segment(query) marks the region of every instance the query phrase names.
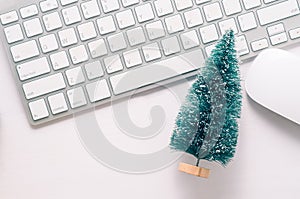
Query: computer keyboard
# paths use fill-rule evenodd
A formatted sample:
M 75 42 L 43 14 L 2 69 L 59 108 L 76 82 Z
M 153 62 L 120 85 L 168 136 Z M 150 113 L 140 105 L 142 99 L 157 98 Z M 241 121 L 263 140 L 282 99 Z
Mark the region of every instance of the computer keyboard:
M 205 59 L 210 53 L 215 43 L 227 29 L 232 29 L 236 34 L 237 50 L 241 60 L 246 60 L 257 55 L 261 50 L 271 47 L 283 47 L 300 42 L 300 12 L 297 0 L 152 0 L 55 0 L 31 1 L 20 1 L 9 9 L 2 10 L 0 15 L 1 27 L 1 38 L 7 52 L 13 74 L 31 125 L 37 125 L 106 103 L 143 91 L 197 74 L 197 70 L 203 65 Z

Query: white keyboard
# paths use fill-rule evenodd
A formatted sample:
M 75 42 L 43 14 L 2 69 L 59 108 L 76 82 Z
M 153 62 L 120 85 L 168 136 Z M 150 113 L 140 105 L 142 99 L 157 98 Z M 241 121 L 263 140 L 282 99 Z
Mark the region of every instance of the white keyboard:
M 31 124 L 37 125 L 89 108 L 164 84 L 170 83 L 196 74 L 216 42 L 226 30 L 233 29 L 237 36 L 237 50 L 243 61 L 257 55 L 261 50 L 271 47 L 283 47 L 300 41 L 300 12 L 297 0 L 155 0 L 45 0 L 19 1 L 2 11 L 0 17 L 1 25 L 1 38 L 6 48 L 13 73 Z

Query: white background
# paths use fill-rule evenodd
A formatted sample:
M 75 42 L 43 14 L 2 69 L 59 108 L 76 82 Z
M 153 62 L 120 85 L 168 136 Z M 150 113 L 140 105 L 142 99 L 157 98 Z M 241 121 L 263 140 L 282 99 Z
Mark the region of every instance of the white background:
M 0 52 L 0 90 L 1 94 L 0 113 L 0 199 L 46 199 L 69 198 L 76 199 L 87 198 L 92 199 L 101 198 L 120 199 L 118 198 L 145 199 L 161 198 L 168 199 L 217 199 L 239 199 L 270 198 L 274 199 L 291 198 L 299 198 L 300 189 L 300 126 L 289 121 L 256 104 L 244 94 L 242 115 L 237 153 L 233 160 L 226 169 L 214 163 L 203 162 L 201 166 L 205 166 L 213 170 L 211 176 L 208 180 L 191 176 L 177 171 L 177 163 L 163 170 L 154 173 L 137 175 L 121 173 L 107 168 L 97 161 L 85 150 L 80 141 L 73 118 L 62 120 L 42 128 L 34 129 L 29 125 L 13 80 L 5 54 L 1 45 Z M 161 105 L 166 112 L 167 118 L 162 134 L 151 139 L 142 141 L 127 137 L 119 130 L 114 121 L 110 105 L 95 111 L 100 126 L 105 134 L 114 145 L 129 152 L 138 153 L 150 153 L 167 146 L 177 112 L 180 105 L 168 90 L 157 90 L 157 92 L 148 92 L 135 98 L 130 101 L 129 112 L 132 120 L 139 126 L 146 126 L 150 123 L 149 115 L 151 107 L 156 104 Z M 243 79 L 244 79 L 251 62 L 241 65 Z M 194 159 L 184 156 L 186 162 L 194 163 Z M 291 52 L 300 53 L 300 48 L 293 48 Z M 294 89 L 299 92 L 299 87 Z

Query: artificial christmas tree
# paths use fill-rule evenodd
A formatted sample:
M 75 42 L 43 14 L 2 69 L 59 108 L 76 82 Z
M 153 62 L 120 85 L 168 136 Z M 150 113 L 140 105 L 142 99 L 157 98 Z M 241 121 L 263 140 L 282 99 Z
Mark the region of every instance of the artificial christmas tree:
M 207 178 L 209 174 L 208 169 L 198 167 L 200 160 L 215 161 L 220 163 L 225 166 L 230 161 L 234 155 L 237 143 L 238 131 L 238 125 L 237 120 L 240 116 L 242 99 L 238 61 L 236 55 L 234 32 L 231 30 L 225 33 L 221 39 L 216 45 L 210 56 L 206 61 L 205 66 L 201 69 L 200 73 L 190 89 L 185 102 L 182 106 L 176 120 L 175 128 L 171 138 L 170 147 L 175 150 L 185 152 L 194 156 L 197 160 L 196 166 L 191 165 L 184 163 L 180 163 L 179 170 L 199 176 Z

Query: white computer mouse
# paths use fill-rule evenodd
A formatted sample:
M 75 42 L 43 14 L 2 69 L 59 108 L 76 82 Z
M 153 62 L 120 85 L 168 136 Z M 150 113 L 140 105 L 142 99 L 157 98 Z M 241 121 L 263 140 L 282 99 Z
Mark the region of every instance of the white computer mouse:
M 252 99 L 263 106 L 288 119 L 300 125 L 300 57 L 286 51 L 278 49 L 268 49 L 261 52 L 254 61 L 247 75 L 246 81 L 245 83 L 246 91 Z

